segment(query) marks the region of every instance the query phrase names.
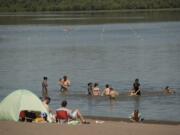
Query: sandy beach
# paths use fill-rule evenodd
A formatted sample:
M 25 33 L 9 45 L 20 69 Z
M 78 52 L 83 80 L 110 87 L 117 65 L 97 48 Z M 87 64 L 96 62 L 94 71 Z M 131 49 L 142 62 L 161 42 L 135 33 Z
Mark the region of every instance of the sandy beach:
M 87 120 L 91 122 L 90 124 L 71 125 L 63 124 L 64 125 L 53 123 L 54 124 L 46 123 L 43 124 L 31 123 L 11 122 L 9 121 L 0 121 L 0 134 L 3 135 L 9 135 L 13 134 L 18 135 L 49 135 L 47 134 L 53 135 L 62 134 L 71 135 L 69 134 L 78 135 L 110 135 L 114 134 L 131 135 L 171 135 L 179 135 L 180 131 L 180 125 L 160 124 L 150 124 L 136 123 L 132 123 L 121 121 L 104 121 L 104 123 L 100 124 L 101 123 L 96 123 L 96 120 L 90 119 Z

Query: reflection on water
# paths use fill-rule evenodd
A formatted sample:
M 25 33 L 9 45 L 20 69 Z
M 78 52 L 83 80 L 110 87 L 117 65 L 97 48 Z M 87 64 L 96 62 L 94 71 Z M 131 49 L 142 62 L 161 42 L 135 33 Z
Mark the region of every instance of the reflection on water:
M 140 97 L 138 96 L 136 97 L 134 97 L 134 102 L 135 100 L 134 105 L 134 110 L 139 110 L 140 108 Z
M 179 60 L 180 56 L 180 30 L 179 11 L 175 11 L 167 12 L 164 11 L 160 12 L 140 12 L 136 13 L 132 12 L 93 13 L 67 14 L 54 13 L 44 14 L 43 13 L 34 15 L 30 14 L 0 14 L 0 95 L 1 101 L 7 94 L 16 89 L 23 88 L 30 89 L 39 96 L 41 92 L 41 82 L 44 75 L 48 76 L 49 89 L 49 93 L 52 98 L 51 106 L 54 110 L 60 106 L 60 102 L 64 99 L 68 100 L 68 106 L 71 108 L 80 108 L 84 115 L 96 115 L 118 117 L 123 117 L 127 118 L 134 109 L 139 109 L 145 119 L 169 120 L 180 121 L 179 115 L 180 109 L 179 105 L 180 101 L 179 95 L 180 85 L 180 64 Z M 120 92 L 120 97 L 115 101 L 105 97 L 90 97 L 86 96 L 87 92 L 86 88 L 88 82 L 99 82 L 100 86 L 102 90 L 107 82 Z M 59 95 L 58 79 L 67 73 L 72 83 L 69 95 Z M 139 78 L 142 86 L 142 97 L 131 97 L 127 96 L 127 92 L 132 88 L 132 84 L 135 78 Z M 168 85 L 178 92 L 174 95 L 166 96 L 162 94 L 161 90 Z

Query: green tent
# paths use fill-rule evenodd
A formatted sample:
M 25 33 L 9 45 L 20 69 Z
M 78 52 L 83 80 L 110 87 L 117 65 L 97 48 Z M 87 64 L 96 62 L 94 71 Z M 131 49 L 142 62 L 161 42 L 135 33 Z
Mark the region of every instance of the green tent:
M 20 111 L 25 110 L 33 111 L 37 111 L 44 112 L 48 114 L 48 119 L 50 122 L 49 115 L 49 114 L 46 109 L 43 105 L 41 101 L 36 95 L 31 92 L 27 90 L 16 90 L 7 96 L 0 104 L 0 120 L 4 120 L 17 121 L 19 120 L 19 115 Z

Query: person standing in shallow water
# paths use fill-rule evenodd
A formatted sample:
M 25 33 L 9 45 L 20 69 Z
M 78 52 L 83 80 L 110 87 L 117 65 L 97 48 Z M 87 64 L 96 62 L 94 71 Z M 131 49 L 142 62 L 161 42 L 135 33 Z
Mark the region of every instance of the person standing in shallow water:
M 135 79 L 135 83 L 134 81 L 133 86 L 134 94 L 137 95 L 141 95 L 140 86 L 139 79 Z
M 102 93 L 102 94 L 100 95 L 105 96 L 103 95 L 108 96 L 110 95 L 110 87 L 108 83 L 107 85 L 106 83 L 105 88 Z
M 48 98 L 48 83 L 47 82 L 48 78 L 45 76 L 43 77 L 42 88 L 42 95 L 43 101 L 47 96 Z
M 69 90 L 70 84 L 70 80 L 68 80 L 67 76 L 63 76 L 63 79 L 59 81 L 61 82 L 59 83 L 61 87 L 61 89 L 63 92 L 67 92 Z
M 88 95 L 92 95 L 93 91 L 92 93 L 93 88 L 93 84 L 94 83 L 90 82 L 88 84 L 88 90 L 87 88 L 88 92 Z
M 98 83 L 95 83 L 92 91 L 93 96 L 100 96 L 100 88 L 98 87 Z
M 163 89 L 164 94 L 168 95 L 175 94 L 175 90 L 169 88 L 169 86 L 166 86 L 164 90 Z

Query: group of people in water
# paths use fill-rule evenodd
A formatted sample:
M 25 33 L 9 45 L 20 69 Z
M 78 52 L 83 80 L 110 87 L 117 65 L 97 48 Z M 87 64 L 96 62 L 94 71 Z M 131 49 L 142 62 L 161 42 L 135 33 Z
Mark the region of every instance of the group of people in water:
M 58 82 L 58 83 L 60 87 L 60 91 L 63 92 L 69 91 L 70 84 L 71 84 L 70 80 L 66 77 L 68 76 L 63 76 L 63 80 L 61 77 Z M 42 85 L 42 98 L 48 97 L 48 81 L 47 83 L 48 77 L 44 76 L 43 78 Z
M 109 96 L 110 98 L 114 98 L 118 96 L 119 94 L 120 93 L 113 88 L 109 86 L 111 85 L 107 84 L 106 83 L 104 90 L 101 92 L 100 88 L 98 87 L 98 83 L 94 83 L 94 85 L 91 81 L 89 84 L 88 82 L 88 95 L 93 96 Z
M 112 87 L 108 84 L 106 84 L 104 89 L 101 90 L 98 83 L 95 83 L 89 82 L 87 86 L 87 92 L 89 96 L 109 96 L 111 98 L 115 98 L 119 96 L 119 92 Z M 66 76 L 62 76 L 64 77 L 59 79 L 58 83 L 60 87 L 60 92 L 68 92 L 71 85 L 71 83 L 67 76 L 65 75 Z M 129 91 L 129 96 L 139 96 L 141 95 L 141 91 L 139 79 L 137 78 L 136 78 L 133 84 L 133 86 L 132 90 Z M 42 96 L 43 98 L 48 97 L 48 85 L 47 80 L 49 79 L 45 76 L 43 79 L 42 86 Z M 163 89 L 164 94 L 174 94 L 175 92 L 175 90 L 169 88 L 169 86 L 166 86 L 164 90 Z
M 91 82 L 89 82 L 87 87 L 87 91 L 89 96 L 109 96 L 110 98 L 114 98 L 118 96 L 119 94 L 119 92 L 113 88 L 108 84 L 106 84 L 104 89 L 102 90 L 98 87 L 99 85 L 98 83 L 94 83 L 94 84 Z M 58 83 L 60 87 L 60 92 L 68 92 L 69 90 L 69 86 L 70 88 L 71 83 L 67 76 L 65 76 L 67 75 L 63 76 L 63 80 L 61 77 L 58 82 Z M 130 93 L 131 97 L 133 95 L 141 95 L 139 79 L 135 79 L 135 81 L 133 85 L 133 89 Z M 49 79 L 45 76 L 43 79 L 42 86 L 42 95 L 43 99 L 44 97 L 48 97 L 48 85 L 47 80 Z

